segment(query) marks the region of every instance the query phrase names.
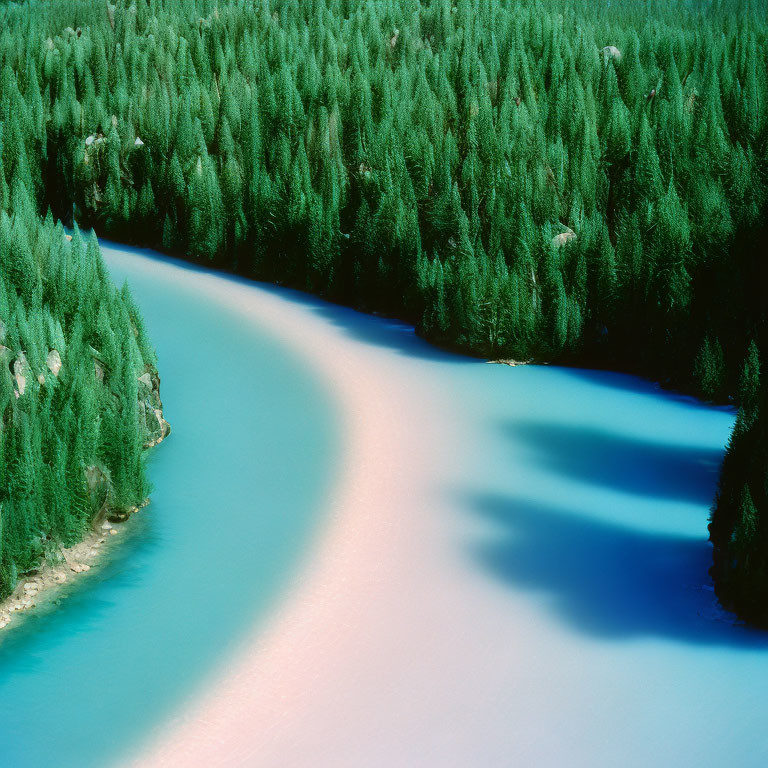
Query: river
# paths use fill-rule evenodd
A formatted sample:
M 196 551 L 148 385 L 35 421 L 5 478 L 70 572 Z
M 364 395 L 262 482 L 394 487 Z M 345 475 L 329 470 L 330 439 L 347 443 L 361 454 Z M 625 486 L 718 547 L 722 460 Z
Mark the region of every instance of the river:
M 117 284 L 129 278 L 159 357 L 165 415 L 172 425 L 172 436 L 151 452 L 152 503 L 134 518 L 109 553 L 105 565 L 75 580 L 57 610 L 26 616 L 0 643 L 0 764 L 5 768 L 56 766 L 103 766 L 134 742 L 212 670 L 241 632 L 267 613 L 289 579 L 320 518 L 332 471 L 337 440 L 332 399 L 291 350 L 247 322 L 236 312 L 178 284 L 158 284 L 141 269 L 141 260 L 118 261 L 116 250 L 104 246 L 104 256 Z
M 303 574 L 327 528 L 339 524 L 330 512 L 345 463 L 345 401 L 292 339 L 298 330 L 346 369 L 346 379 L 369 369 L 369 403 L 355 404 L 357 415 L 369 408 L 402 429 L 402 456 L 388 448 L 380 467 L 365 463 L 363 472 L 378 476 L 377 496 L 391 499 L 392 521 L 367 557 L 373 575 L 345 571 L 333 598 L 355 607 L 346 619 L 316 625 L 299 644 L 317 645 L 311 676 L 297 661 L 302 719 L 284 716 L 255 765 L 539 765 L 764 765 L 768 750 L 764 720 L 768 646 L 765 635 L 738 625 L 717 607 L 707 574 L 711 553 L 705 528 L 722 452 L 734 417 L 731 409 L 710 407 L 629 375 L 573 369 L 490 365 L 430 348 L 403 324 L 361 314 L 286 290 L 217 275 L 142 251 L 107 245 L 104 254 L 115 280 L 128 279 L 158 351 L 163 397 L 174 434 L 151 456 L 152 500 L 114 544 L 103 567 L 78 580 L 57 609 L 30 616 L 0 643 L 0 764 L 10 768 L 109 765 L 149 744 L 183 709 L 213 686 L 246 642 L 256 642 L 295 592 L 307 588 Z M 250 299 L 294 319 L 291 333 L 261 325 L 241 309 Z

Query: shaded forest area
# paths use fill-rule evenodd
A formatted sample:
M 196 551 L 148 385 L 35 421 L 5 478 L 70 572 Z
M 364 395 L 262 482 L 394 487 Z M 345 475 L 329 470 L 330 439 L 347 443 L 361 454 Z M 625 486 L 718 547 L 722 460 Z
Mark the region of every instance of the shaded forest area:
M 730 446 L 711 526 L 718 596 L 752 620 L 768 624 L 768 414 L 759 363 L 768 348 L 765 241 L 768 234 L 768 7 L 763 0 L 612 2 L 545 0 L 521 3 L 492 0 L 240 0 L 233 2 L 143 0 L 38 2 L 3 8 L 0 38 L 4 203 L 21 177 L 36 207 L 119 238 L 187 255 L 249 276 L 289 284 L 356 307 L 401 316 L 435 343 L 478 355 L 602 365 L 634 371 L 716 401 L 741 397 L 742 409 Z

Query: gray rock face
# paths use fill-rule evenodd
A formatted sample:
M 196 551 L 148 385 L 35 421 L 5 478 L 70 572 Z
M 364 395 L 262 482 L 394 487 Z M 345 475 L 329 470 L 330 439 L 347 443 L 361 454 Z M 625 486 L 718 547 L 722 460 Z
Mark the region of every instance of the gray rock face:
M 139 377 L 139 415 L 144 427 L 146 437 L 144 447 L 151 447 L 162 441 L 170 432 L 170 426 L 163 416 L 163 407 L 159 392 L 160 380 L 156 371 L 148 369 Z
M 564 246 L 571 240 L 576 238 L 576 234 L 571 231 L 569 231 L 556 235 L 552 240 L 552 244 L 555 248 L 559 248 Z
M 23 396 L 26 390 L 27 384 L 32 376 L 32 372 L 24 352 L 20 352 L 13 364 L 13 373 L 16 384 L 17 397 Z

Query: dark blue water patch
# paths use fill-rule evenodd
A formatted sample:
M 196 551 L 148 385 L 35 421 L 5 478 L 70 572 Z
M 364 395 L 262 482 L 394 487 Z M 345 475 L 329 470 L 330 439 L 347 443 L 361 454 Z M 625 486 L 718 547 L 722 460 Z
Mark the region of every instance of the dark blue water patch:
M 716 408 L 625 374 L 536 366 L 511 370 L 486 365 L 474 372 L 476 395 L 466 386 L 464 395 L 477 411 L 465 438 L 475 455 L 462 482 L 445 487 L 446 503 L 458 504 L 462 520 L 470 524 L 464 552 L 483 576 L 509 589 L 516 601 L 524 596 L 561 625 L 552 636 L 577 632 L 580 636 L 620 642 L 645 636 L 703 647 L 762 648 L 768 645 L 768 635 L 735 625 L 733 616 L 719 608 L 708 573 L 713 559 L 706 526 L 734 413 L 732 408 Z
M 711 502 L 724 452 L 723 448 L 665 442 L 614 430 L 608 425 L 562 424 L 520 418 L 503 422 L 500 428 L 519 452 L 521 446 L 539 466 L 579 483 L 591 484 L 624 493 L 661 499 L 674 499 L 708 506 Z
M 549 610 L 568 626 L 584 634 L 614 640 L 653 636 L 696 645 L 716 644 L 735 647 L 768 648 L 768 634 L 734 624 L 732 615 L 718 612 L 706 574 L 711 562 L 711 546 L 705 538 L 653 533 L 595 518 L 576 509 L 559 508 L 512 495 L 477 494 L 467 500 L 472 511 L 494 525 L 494 535 L 470 547 L 474 558 L 488 573 L 512 589 L 542 594 Z M 621 509 L 616 510 L 617 521 L 621 518 Z

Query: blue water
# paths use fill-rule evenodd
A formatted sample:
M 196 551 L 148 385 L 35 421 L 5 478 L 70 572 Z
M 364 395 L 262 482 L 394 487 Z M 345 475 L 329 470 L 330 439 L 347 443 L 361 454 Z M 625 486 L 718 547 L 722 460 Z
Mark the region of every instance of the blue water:
M 499 662 L 500 687 L 521 700 L 510 706 L 508 755 L 519 754 L 515 764 L 557 766 L 765 766 L 768 762 L 766 685 L 768 681 L 768 634 L 741 625 L 717 604 L 708 573 L 712 557 L 706 526 L 723 452 L 735 416 L 730 408 L 714 408 L 633 377 L 609 372 L 529 367 L 510 374 L 495 365 L 462 382 L 465 402 L 471 405 L 479 459 L 445 488 L 447 497 L 459 497 L 457 513 L 463 522 L 463 552 L 468 564 L 503 593 L 502 608 L 518 620 L 520 641 L 509 649 L 510 657 L 524 658 L 522 682 L 519 663 Z M 472 397 L 471 390 L 483 386 L 484 398 Z
M 102 766 L 132 745 L 204 679 L 245 630 L 267 616 L 300 562 L 319 521 L 337 447 L 333 408 L 327 392 L 289 352 L 230 311 L 178 286 L 152 284 L 137 265 L 126 274 L 112 267 L 116 282 L 128 278 L 158 353 L 165 413 L 173 428 L 172 436 L 151 453 L 152 501 L 117 538 L 106 566 L 78 578 L 57 610 L 31 615 L 3 636 L 0 648 L 0 761 L 2 768 Z M 104 248 L 108 264 L 112 252 Z
M 488 374 L 490 392 L 504 386 L 509 401 L 501 412 L 493 398 L 487 416 L 492 422 L 483 470 L 460 488 L 467 511 L 493 526 L 494 536 L 477 545 L 472 553 L 478 565 L 503 584 L 546 601 L 548 612 L 573 631 L 602 639 L 658 638 L 697 645 L 716 644 L 739 647 L 763 644 L 766 637 L 733 627 L 730 616 L 717 612 L 708 574 L 712 554 L 705 526 L 733 416 L 731 409 L 707 406 L 694 399 L 662 391 L 657 385 L 621 374 L 573 369 L 530 368 L 516 372 L 514 386 L 503 385 L 496 370 Z
M 456 708 L 436 699 L 432 723 L 445 723 L 440 733 L 411 735 L 415 756 L 448 745 L 435 765 L 531 766 L 768 766 L 768 703 L 768 634 L 745 627 L 718 606 L 708 573 L 712 557 L 707 524 L 724 450 L 735 416 L 732 408 L 711 406 L 636 377 L 613 372 L 534 366 L 513 368 L 473 361 L 429 347 L 406 326 L 342 309 L 317 305 L 318 317 L 330 320 L 353 341 L 374 347 L 400 371 L 410 370 L 414 389 L 437 402 L 456 436 L 455 445 L 430 463 L 435 497 L 425 504 L 452 550 L 449 556 L 452 573 L 466 580 L 467 601 L 502 617 L 488 622 L 504 638 L 477 639 L 477 654 L 494 654 L 494 679 L 486 680 L 482 695 L 465 701 L 466 724 L 455 722 Z M 386 754 L 401 754 L 402 741 L 387 732 L 370 765 L 386 765 Z M 457 618 L 470 612 L 462 596 L 435 591 L 435 601 L 452 601 Z M 484 670 L 481 659 L 456 658 L 458 680 L 471 679 L 461 668 Z M 438 682 L 452 671 L 434 669 L 431 673 Z M 464 629 L 458 619 L 453 631 L 460 639 Z M 431 430 L 427 418 L 413 429 Z M 436 649 L 451 640 L 434 637 Z
M 512 618 L 508 652 L 500 655 L 490 703 L 504 712 L 504 732 L 495 732 L 485 756 L 458 765 L 766 765 L 765 692 L 768 679 L 768 635 L 740 626 L 717 606 L 707 572 L 711 559 L 706 524 L 722 454 L 734 417 L 732 409 L 710 407 L 632 376 L 547 366 L 507 369 L 434 350 L 402 324 L 364 315 L 279 289 L 271 289 L 298 303 L 413 381 L 414 390 L 440 401 L 459 441 L 457 450 L 441 454 L 432 484 L 438 501 L 430 506 L 454 548 L 455 568 L 495 609 Z M 163 395 L 174 433 L 152 456 L 153 504 L 136 517 L 104 568 L 86 575 L 54 612 L 33 616 L 0 643 L 0 765 L 15 767 L 106 765 L 137 744 L 210 676 L 244 630 L 268 616 L 297 570 L 322 517 L 339 449 L 332 398 L 285 349 L 229 311 L 175 285 L 153 285 L 138 260 L 114 277 L 128 277 L 159 353 Z M 468 700 L 469 710 L 489 704 Z

